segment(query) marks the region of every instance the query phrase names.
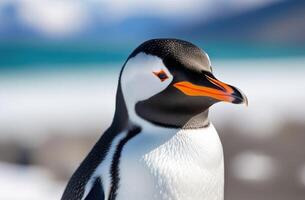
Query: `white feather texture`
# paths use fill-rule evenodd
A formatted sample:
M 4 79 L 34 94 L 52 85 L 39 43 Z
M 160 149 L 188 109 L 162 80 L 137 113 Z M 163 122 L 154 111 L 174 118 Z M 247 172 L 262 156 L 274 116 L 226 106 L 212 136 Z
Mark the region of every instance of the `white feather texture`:
M 217 133 L 212 124 L 208 127 L 199 129 L 167 129 L 150 125 L 144 129 L 141 133 L 126 144 L 123 150 L 120 163 L 120 184 L 117 199 L 122 200 L 127 199 L 140 200 L 198 200 L 223 200 L 224 178 L 224 171 L 223 152 L 221 143 Z

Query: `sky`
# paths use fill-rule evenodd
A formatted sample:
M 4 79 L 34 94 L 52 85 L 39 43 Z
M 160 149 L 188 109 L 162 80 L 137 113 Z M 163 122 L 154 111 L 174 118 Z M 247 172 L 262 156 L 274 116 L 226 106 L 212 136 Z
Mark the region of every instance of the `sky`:
M 68 36 L 85 30 L 96 23 L 107 24 L 118 23 L 131 17 L 142 16 L 146 16 L 163 18 L 178 22 L 190 23 L 196 21 L 196 19 L 206 20 L 223 15 L 235 13 L 257 8 L 281 0 L 204 0 L 181 0 L 171 1 L 156 0 L 152 1 L 132 0 L 89 0 L 85 1 L 79 0 L 0 0 L 0 29 L 4 30 L 10 27 L 14 23 L 18 25 L 32 30 L 44 36 L 55 37 Z

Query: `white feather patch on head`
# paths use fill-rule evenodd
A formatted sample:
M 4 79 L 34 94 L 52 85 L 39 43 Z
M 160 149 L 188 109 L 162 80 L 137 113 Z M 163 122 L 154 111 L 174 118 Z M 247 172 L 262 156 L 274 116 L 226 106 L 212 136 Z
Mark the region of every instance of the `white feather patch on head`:
M 121 77 L 121 85 L 124 98 L 126 103 L 129 116 L 131 120 L 138 120 L 139 118 L 135 113 L 135 104 L 140 101 L 145 100 L 157 94 L 166 89 L 173 79 L 173 76 L 164 64 L 161 58 L 143 53 L 139 53 L 139 54 L 129 60 L 126 64 L 123 70 Z M 165 72 L 168 77 L 166 80 L 162 81 L 153 73 L 158 72 L 162 70 Z

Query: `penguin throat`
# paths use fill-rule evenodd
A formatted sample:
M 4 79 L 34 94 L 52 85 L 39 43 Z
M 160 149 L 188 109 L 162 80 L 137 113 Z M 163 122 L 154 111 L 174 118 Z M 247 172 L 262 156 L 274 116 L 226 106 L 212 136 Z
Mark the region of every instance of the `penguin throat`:
M 172 112 L 168 112 L 156 109 L 147 110 L 143 109 L 142 110 L 139 103 L 135 107 L 136 115 L 140 118 L 158 126 L 169 128 L 190 129 L 194 129 L 208 127 L 209 125 L 208 112 L 209 110 L 207 109 L 194 115 L 195 114 L 189 114 Z
M 210 124 L 210 122 L 208 118 L 208 114 L 209 110 L 207 110 L 198 114 L 193 117 L 183 125 L 182 129 L 191 129 L 204 128 L 209 126 Z

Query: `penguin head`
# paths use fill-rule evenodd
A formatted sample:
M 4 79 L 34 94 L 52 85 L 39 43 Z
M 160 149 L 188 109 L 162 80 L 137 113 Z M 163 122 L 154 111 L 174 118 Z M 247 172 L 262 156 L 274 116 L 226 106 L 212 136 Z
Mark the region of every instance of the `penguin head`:
M 208 122 L 207 117 L 209 107 L 214 104 L 221 101 L 238 104 L 243 103 L 247 103 L 247 98 L 240 90 L 235 87 L 222 82 L 215 78 L 212 72 L 211 63 L 209 57 L 203 50 L 188 42 L 175 39 L 154 39 L 145 42 L 135 49 L 126 62 L 121 72 L 120 79 L 120 85 L 124 100 L 130 120 L 135 121 L 139 118 L 161 126 L 182 128 L 196 117 L 195 123 L 192 123 L 192 128 L 203 126 Z

